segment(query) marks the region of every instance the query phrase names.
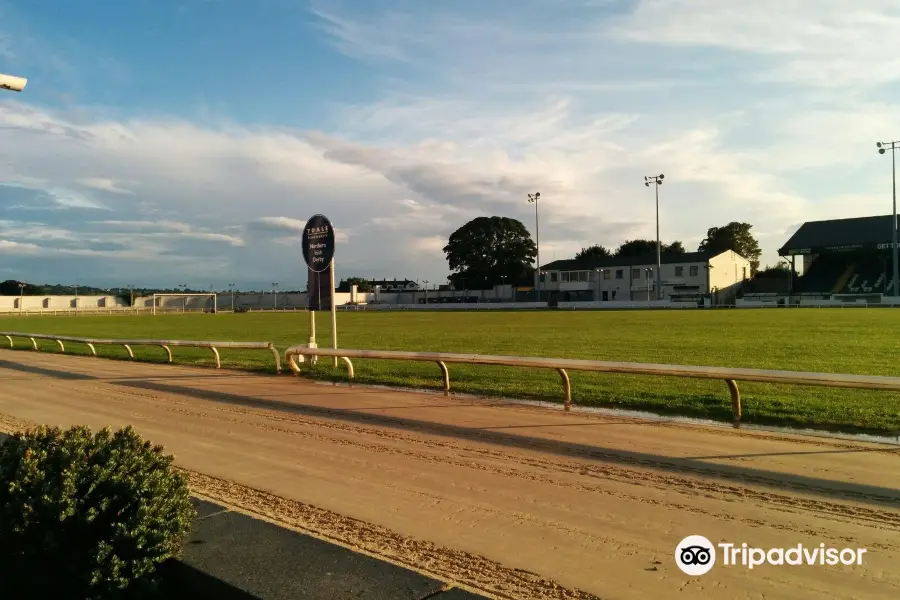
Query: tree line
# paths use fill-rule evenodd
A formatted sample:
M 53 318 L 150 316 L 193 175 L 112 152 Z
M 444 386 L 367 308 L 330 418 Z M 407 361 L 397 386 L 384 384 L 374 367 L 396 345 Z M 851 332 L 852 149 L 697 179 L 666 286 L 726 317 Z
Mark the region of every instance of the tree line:
M 526 227 L 518 220 L 507 217 L 476 217 L 452 233 L 444 250 L 451 273 L 448 279 L 455 289 L 470 289 L 489 288 L 499 284 L 530 285 L 534 280 L 534 264 L 537 254 L 537 247 Z M 758 270 L 762 252 L 757 241 L 751 232 L 752 225 L 744 222 L 731 222 L 723 226 L 708 228 L 706 236 L 697 247 L 697 252 L 719 253 L 732 250 L 750 261 L 752 275 Z M 656 254 L 655 240 L 633 239 L 625 242 L 613 251 L 598 243 L 579 251 L 573 259 L 586 263 L 605 258 L 642 258 Z M 661 253 L 665 255 L 686 254 L 682 241 L 668 243 L 661 243 Z

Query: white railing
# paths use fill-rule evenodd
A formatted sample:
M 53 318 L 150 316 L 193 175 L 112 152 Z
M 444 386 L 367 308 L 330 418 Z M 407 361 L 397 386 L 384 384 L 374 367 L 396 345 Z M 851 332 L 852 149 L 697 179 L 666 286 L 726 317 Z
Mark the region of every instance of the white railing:
M 61 353 L 65 351 L 65 343 L 77 343 L 86 345 L 93 356 L 97 356 L 96 345 L 113 345 L 122 346 L 127 352 L 130 358 L 135 359 L 132 346 L 153 346 L 162 348 L 166 351 L 169 364 L 173 362 L 172 347 L 208 348 L 214 356 L 216 368 L 221 368 L 220 348 L 235 349 L 249 349 L 268 350 L 274 358 L 276 373 L 281 373 L 281 361 L 279 352 L 271 342 L 210 341 L 162 340 L 138 339 L 100 339 L 75 337 L 50 334 L 42 334 L 15 332 L 0 332 L 0 336 L 5 337 L 8 341 L 10 348 L 14 348 L 14 338 L 24 338 L 30 340 L 33 350 L 40 350 L 38 340 L 48 340 L 56 342 Z
M 571 386 L 567 371 L 583 371 L 723 380 L 730 391 L 735 428 L 739 426 L 742 412 L 740 394 L 737 381 L 824 387 L 900 391 L 900 377 L 801 372 L 740 368 L 617 362 L 570 359 L 420 352 L 373 350 L 313 348 L 297 345 L 285 350 L 285 360 L 294 374 L 300 374 L 299 362 L 305 362 L 305 357 L 331 357 L 342 360 L 347 366 L 350 380 L 355 376 L 351 358 L 435 362 L 442 372 L 444 395 L 450 396 L 450 379 L 447 363 L 555 369 L 561 377 L 564 393 L 564 410 L 571 410 L 572 401 Z

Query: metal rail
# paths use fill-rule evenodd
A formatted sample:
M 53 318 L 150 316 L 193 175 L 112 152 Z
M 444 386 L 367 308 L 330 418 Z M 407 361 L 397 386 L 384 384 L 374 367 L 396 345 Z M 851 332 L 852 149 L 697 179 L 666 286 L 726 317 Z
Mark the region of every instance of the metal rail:
M 166 351 L 168 362 L 173 362 L 172 347 L 183 347 L 206 348 L 210 350 L 214 357 L 216 368 L 221 368 L 220 348 L 237 349 L 251 349 L 268 350 L 274 358 L 276 373 L 281 373 L 281 359 L 277 348 L 270 342 L 201 341 L 133 339 L 104 339 L 86 338 L 47 334 L 40 334 L 16 332 L 0 332 L 0 336 L 6 337 L 10 348 L 15 348 L 13 338 L 25 338 L 30 340 L 34 350 L 39 350 L 38 340 L 50 340 L 56 342 L 61 352 L 65 352 L 65 342 L 85 344 L 93 356 L 98 356 L 95 345 L 119 345 L 125 349 L 130 358 L 134 359 L 133 346 L 154 346 L 159 347 Z
M 306 357 L 323 356 L 340 358 L 347 365 L 349 379 L 355 377 L 351 358 L 434 362 L 442 372 L 444 396 L 450 396 L 450 383 L 448 363 L 555 369 L 560 375 L 564 390 L 564 410 L 571 410 L 572 403 L 571 388 L 568 371 L 582 371 L 724 380 L 730 392 L 734 426 L 739 427 L 742 415 L 741 399 L 737 381 L 837 388 L 865 389 L 900 392 L 900 377 L 801 372 L 739 368 L 618 362 L 530 357 L 371 350 L 313 348 L 297 345 L 285 350 L 285 360 L 293 373 L 300 374 L 299 362 L 304 362 Z

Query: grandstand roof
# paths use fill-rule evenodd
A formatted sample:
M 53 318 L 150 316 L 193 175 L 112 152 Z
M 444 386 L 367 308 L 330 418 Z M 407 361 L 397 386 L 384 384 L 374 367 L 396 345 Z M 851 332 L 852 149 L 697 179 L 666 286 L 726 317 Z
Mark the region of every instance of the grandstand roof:
M 861 250 L 879 250 L 891 247 L 893 222 L 891 215 L 805 222 L 778 252 L 780 256 L 829 252 L 839 252 Z
M 542 266 L 541 271 L 574 271 L 608 267 L 629 267 L 633 265 L 656 265 L 656 253 L 635 257 L 618 257 L 557 260 Z M 702 263 L 706 262 L 719 253 L 699 252 L 677 254 L 661 254 L 661 264 Z

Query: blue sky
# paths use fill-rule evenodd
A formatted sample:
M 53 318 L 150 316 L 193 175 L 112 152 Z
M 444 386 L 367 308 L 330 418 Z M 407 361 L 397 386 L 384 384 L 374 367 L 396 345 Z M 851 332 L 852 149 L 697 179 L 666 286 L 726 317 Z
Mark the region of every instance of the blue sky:
M 0 93 L 0 278 L 103 286 L 187 284 L 194 286 L 301 287 L 306 279 L 299 251 L 300 228 L 311 214 L 325 213 L 339 230 L 338 274 L 443 281 L 448 272 L 441 249 L 450 233 L 475 215 L 508 215 L 535 226 L 526 193 L 541 190 L 541 253 L 545 263 L 596 242 L 612 247 L 629 238 L 654 236 L 653 195 L 641 184 L 644 174 L 666 173 L 661 193 L 661 236 L 695 248 L 707 229 L 734 220 L 751 222 L 764 250 L 763 263 L 774 263 L 776 250 L 804 220 L 882 214 L 890 212 L 890 160 L 875 153 L 875 141 L 900 137 L 900 59 L 890 51 L 900 32 L 900 5 L 890 0 L 757 0 L 749 4 L 702 0 L 394 0 L 155 0 L 10 3 L 0 0 L 0 72 L 29 78 L 24 94 Z

